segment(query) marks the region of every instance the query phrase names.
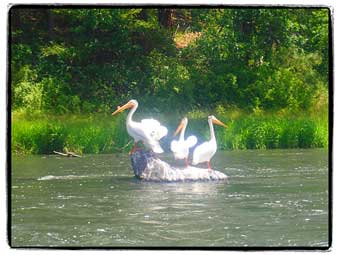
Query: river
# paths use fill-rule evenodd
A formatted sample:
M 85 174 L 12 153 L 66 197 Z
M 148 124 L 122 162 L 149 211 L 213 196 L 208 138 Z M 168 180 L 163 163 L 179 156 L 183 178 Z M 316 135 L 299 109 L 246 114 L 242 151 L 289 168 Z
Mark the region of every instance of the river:
M 12 156 L 11 186 L 10 231 L 11 244 L 15 247 L 150 247 L 227 247 L 327 247 L 329 239 L 329 187 L 328 150 L 314 149 L 303 150 L 286 150 L 219 151 L 212 160 L 212 167 L 225 173 L 230 177 L 228 182 L 183 182 L 170 183 L 142 182 L 133 177 L 128 154 L 120 154 L 86 155 L 82 158 L 65 158 L 53 155 L 23 156 Z M 164 155 L 163 159 L 171 163 L 172 155 Z

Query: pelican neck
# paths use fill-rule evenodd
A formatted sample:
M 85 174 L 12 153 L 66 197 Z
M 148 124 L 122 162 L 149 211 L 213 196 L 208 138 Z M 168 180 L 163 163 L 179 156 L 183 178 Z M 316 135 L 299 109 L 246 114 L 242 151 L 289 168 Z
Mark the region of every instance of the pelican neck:
M 209 119 L 208 121 L 210 129 L 210 130 L 211 139 L 209 140 L 215 140 L 214 127 L 213 126 L 212 119 Z
M 134 113 L 138 107 L 138 104 L 134 104 L 134 105 L 130 111 L 129 112 L 127 118 L 127 120 L 131 122 L 132 121 L 132 117 Z
M 185 124 L 184 125 L 181 131 L 180 136 L 180 140 L 184 140 L 184 134 L 186 129 L 187 123 Z

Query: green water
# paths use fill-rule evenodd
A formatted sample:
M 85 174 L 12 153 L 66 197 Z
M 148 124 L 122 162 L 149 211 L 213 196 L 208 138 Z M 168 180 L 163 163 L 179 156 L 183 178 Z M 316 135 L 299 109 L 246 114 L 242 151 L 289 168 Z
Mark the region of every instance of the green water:
M 142 182 L 134 178 L 127 154 L 95 155 L 87 155 L 82 158 L 62 158 L 55 156 L 12 156 L 11 215 L 11 242 L 14 247 L 65 246 L 83 247 L 100 246 L 126 247 L 137 246 L 165 246 L 169 247 L 184 246 L 242 247 L 267 246 L 328 246 L 328 176 L 328 154 L 327 150 L 282 150 L 218 152 L 212 161 L 213 168 L 220 170 L 230 176 L 229 182 L 154 183 Z M 165 155 L 163 159 L 172 163 L 172 155 Z

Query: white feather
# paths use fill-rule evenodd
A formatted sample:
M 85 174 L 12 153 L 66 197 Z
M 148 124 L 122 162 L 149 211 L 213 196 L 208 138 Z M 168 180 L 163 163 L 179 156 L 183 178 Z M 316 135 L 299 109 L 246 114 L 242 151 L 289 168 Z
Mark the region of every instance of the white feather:
M 185 140 L 186 146 L 190 148 L 194 146 L 195 144 L 196 146 L 197 140 L 196 136 L 192 136 L 194 135 L 190 136 Z
M 195 165 L 205 162 L 210 161 L 212 157 L 216 152 L 217 148 L 216 141 L 211 140 L 203 143 L 196 147 L 193 153 L 193 159 L 192 164 Z
M 133 106 L 128 115 L 126 123 L 127 130 L 130 136 L 134 138 L 135 142 L 142 141 L 144 144 L 146 146 L 153 150 L 156 153 L 163 153 L 163 150 L 160 145 L 159 141 L 162 137 L 166 136 L 168 131 L 166 127 L 162 126 L 157 120 L 153 119 L 144 119 L 140 122 L 136 122 L 132 120 L 132 116 L 138 107 L 138 102 L 135 100 L 128 101 L 133 104 Z
M 173 140 L 171 143 L 170 148 L 171 150 L 174 154 L 175 159 L 181 159 L 188 158 L 189 152 L 189 148 L 193 147 L 197 142 L 197 138 L 194 136 L 190 136 L 186 139 L 184 139 L 184 134 L 187 124 L 187 118 L 184 118 L 182 121 L 183 125 L 184 125 L 181 132 L 179 139 L 180 140 Z
M 167 128 L 161 125 L 160 122 L 154 119 L 145 119 L 141 120 L 141 122 L 142 125 L 144 130 L 154 139 L 159 141 L 162 138 L 167 135 L 168 131 Z
M 217 120 L 214 116 L 208 116 L 208 121 L 210 129 L 210 133 L 211 137 L 209 141 L 205 142 L 200 145 L 196 147 L 193 153 L 193 159 L 192 164 L 195 165 L 204 162 L 210 162 L 211 158 L 213 157 L 217 150 L 217 145 L 215 135 L 214 133 L 213 122 L 214 119 Z

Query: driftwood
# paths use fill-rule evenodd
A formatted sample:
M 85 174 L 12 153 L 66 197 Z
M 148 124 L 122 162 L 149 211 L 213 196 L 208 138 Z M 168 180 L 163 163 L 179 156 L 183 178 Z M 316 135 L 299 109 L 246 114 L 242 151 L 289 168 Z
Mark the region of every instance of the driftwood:
M 200 181 L 223 180 L 227 180 L 228 176 L 221 172 L 216 170 L 212 170 L 190 166 L 182 169 L 174 167 L 156 157 L 154 153 L 141 150 L 139 150 L 134 153 L 130 155 L 133 170 L 136 177 L 142 180 L 149 181 Z
M 71 157 L 76 157 L 80 158 L 83 156 L 78 155 L 73 152 L 66 151 L 68 152 L 64 153 L 56 151 L 53 151 L 54 153 L 60 155 L 60 156 Z

